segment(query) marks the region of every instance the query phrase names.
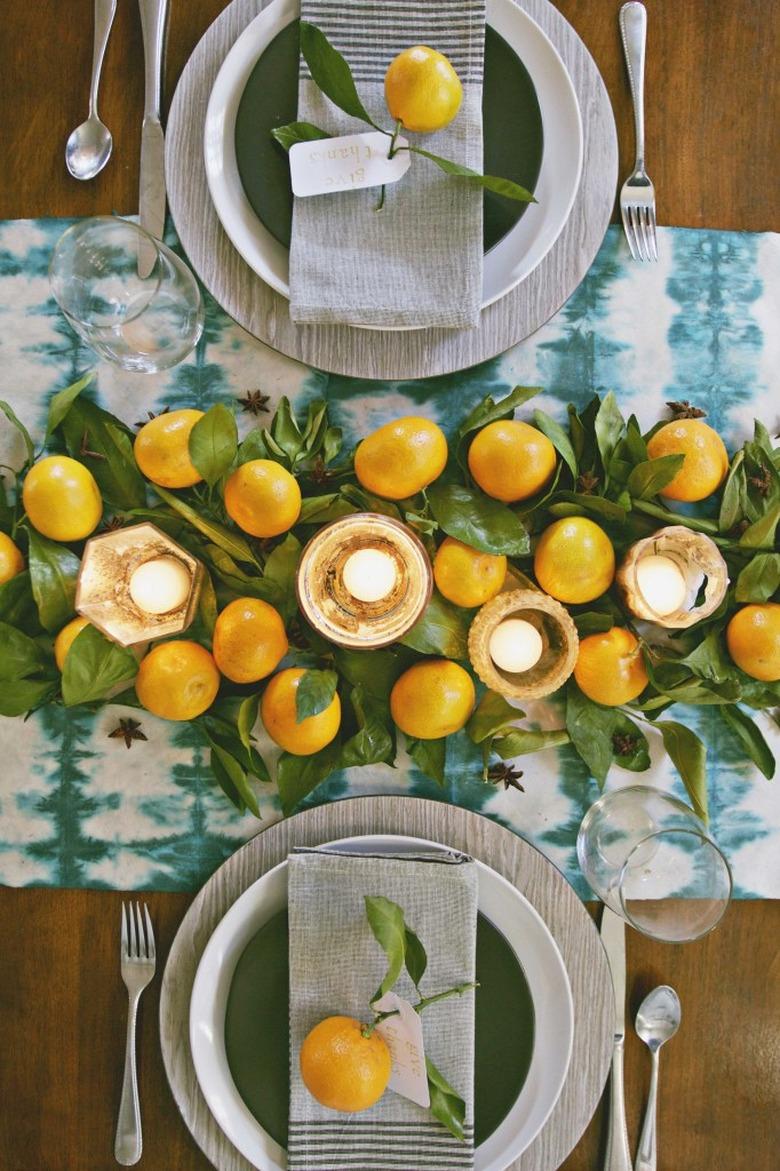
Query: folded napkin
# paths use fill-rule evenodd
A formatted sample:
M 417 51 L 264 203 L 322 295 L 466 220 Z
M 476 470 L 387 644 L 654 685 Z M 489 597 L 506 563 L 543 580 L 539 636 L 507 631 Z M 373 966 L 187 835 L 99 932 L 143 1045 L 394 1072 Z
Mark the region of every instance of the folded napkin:
M 363 901 L 366 895 L 383 895 L 402 906 L 408 926 L 416 932 L 428 952 L 428 968 L 422 980 L 423 994 L 431 994 L 474 979 L 477 897 L 474 862 L 459 853 L 410 856 L 352 856 L 321 850 L 295 852 L 288 861 L 291 1081 L 288 1139 L 289 1171 L 359 1171 L 369 1166 L 377 1171 L 404 1171 L 429 1165 L 444 1171 L 469 1171 L 473 1166 L 474 995 L 470 992 L 434 1004 L 422 1015 L 426 1053 L 466 1103 L 465 1141 L 456 1140 L 427 1110 L 388 1090 L 374 1107 L 354 1115 L 323 1108 L 306 1089 L 300 1076 L 299 1052 L 307 1033 L 325 1017 L 340 1014 L 366 1020 L 368 1005 L 387 969 L 386 957 L 370 930 Z M 394 990 L 414 1003 L 418 998 L 405 970 Z
M 388 186 L 384 209 L 377 213 L 378 188 L 295 199 L 290 257 L 290 314 L 295 322 L 387 327 L 473 327 L 478 323 L 482 286 L 482 190 L 442 173 L 433 163 L 418 156 L 399 183 Z M 463 103 L 453 123 L 432 135 L 405 135 L 411 141 L 437 154 L 481 172 L 483 163 L 481 107 L 486 0 L 301 0 L 301 19 L 318 26 L 349 63 L 365 108 L 381 127 L 394 128 L 384 100 L 384 73 L 397 53 L 416 44 L 426 44 L 449 57 L 463 84 Z M 298 120 L 316 124 L 335 135 L 371 130 L 369 126 L 340 112 L 317 88 L 302 59 L 299 85 Z

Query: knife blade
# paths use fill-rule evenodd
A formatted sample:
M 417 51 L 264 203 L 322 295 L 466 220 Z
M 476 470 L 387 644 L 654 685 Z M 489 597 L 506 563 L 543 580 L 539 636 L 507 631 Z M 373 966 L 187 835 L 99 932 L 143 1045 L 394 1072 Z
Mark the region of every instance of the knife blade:
M 164 231 L 166 200 L 164 165 L 164 137 L 161 121 L 161 95 L 164 40 L 168 0 L 139 0 L 144 52 L 145 78 L 145 98 L 142 128 L 139 185 L 139 216 L 141 226 L 157 239 L 161 239 Z M 139 261 L 139 274 L 146 275 L 142 270 L 152 258 L 142 257 Z
M 623 1066 L 625 1031 L 626 970 L 625 925 L 621 918 L 605 906 L 602 915 L 600 930 L 601 938 L 609 962 L 615 999 L 614 1035 L 610 1090 L 610 1115 L 606 1156 L 604 1165 L 605 1171 L 631 1171 L 631 1162 L 625 1114 Z

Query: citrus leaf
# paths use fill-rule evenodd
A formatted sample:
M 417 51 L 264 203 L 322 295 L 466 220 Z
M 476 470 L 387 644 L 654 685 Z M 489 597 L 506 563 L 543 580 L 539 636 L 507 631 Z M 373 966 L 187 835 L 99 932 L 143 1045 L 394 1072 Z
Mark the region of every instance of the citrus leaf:
M 49 402 L 48 418 L 44 441 L 45 444 L 67 414 L 72 404 L 81 392 L 93 379 L 96 371 L 92 370 L 78 380 L 54 395 Z
M 419 986 L 427 968 L 427 954 L 424 946 L 417 935 L 407 926 L 405 932 L 405 965 L 408 973 L 419 992 Z
M 613 454 L 624 432 L 625 424 L 613 391 L 609 391 L 599 405 L 594 422 L 594 429 L 598 448 L 606 478 L 610 478 L 610 466 Z
M 9 680 L 0 682 L 0 715 L 8 717 L 18 717 L 42 706 L 55 696 L 58 686 L 57 680 L 53 678 L 29 678 Z
M 661 733 L 665 749 L 681 776 L 695 813 L 704 821 L 708 820 L 707 805 L 706 756 L 706 749 L 703 743 L 691 729 L 674 721 L 647 721 Z
M 128 428 L 117 418 L 87 399 L 79 397 L 72 401 L 59 426 L 69 454 L 89 468 L 99 487 L 104 500 L 117 509 L 122 510 L 145 507 L 146 503 L 146 484 L 135 462 L 133 451 L 133 437 Z M 95 455 L 84 455 L 86 449 Z
M 735 600 L 739 602 L 758 603 L 770 600 L 780 586 L 780 553 L 761 553 L 754 556 L 749 564 L 740 572 L 735 589 Z
M 257 721 L 260 695 L 259 693 L 245 697 L 239 707 L 236 723 L 237 731 L 241 742 L 247 750 L 252 750 L 252 732 Z
M 627 478 L 627 488 L 630 495 L 635 498 L 648 499 L 658 494 L 662 488 L 669 484 L 681 467 L 686 457 L 682 454 L 673 454 L 641 462 L 634 467 Z
M 615 718 L 614 711 L 593 702 L 584 695 L 574 682 L 570 681 L 567 688 L 566 701 L 566 728 L 575 749 L 599 785 L 603 785 L 613 758 L 612 740 Z
M 327 670 L 307 669 L 301 677 L 296 690 L 296 719 L 299 724 L 305 719 L 323 712 L 333 700 L 338 682 L 338 676 L 335 671 Z
M 446 1080 L 430 1059 L 426 1056 L 426 1068 L 430 1097 L 430 1109 L 435 1118 L 451 1133 L 458 1139 L 462 1141 L 464 1137 L 465 1103 L 450 1084 Z
M 464 179 L 473 185 L 485 188 L 506 198 L 526 203 L 537 203 L 534 195 L 524 187 L 506 178 L 482 174 L 470 168 L 447 159 L 415 146 L 411 146 L 406 149 L 426 158 L 433 163 L 446 174 Z
M 524 717 L 524 712 L 510 705 L 506 699 L 498 693 L 488 690 L 482 696 L 475 710 L 466 725 L 466 732 L 474 743 L 480 743 L 493 736 L 512 727 L 515 721 Z
M 428 604 L 420 618 L 399 641 L 403 645 L 418 651 L 423 654 L 438 654 L 450 659 L 466 659 L 468 655 L 467 637 L 470 620 L 468 612 L 444 599 L 435 589 Z
M 230 556 L 240 562 L 256 565 L 256 561 L 251 549 L 246 540 L 226 527 L 205 517 L 180 497 L 160 486 L 154 484 L 154 490 L 171 508 L 185 519 L 195 528 Z
M 398 904 L 383 896 L 364 896 L 366 915 L 373 935 L 382 948 L 388 960 L 388 968 L 377 991 L 371 998 L 372 1005 L 393 988 L 404 966 L 406 951 L 406 928 L 403 910 Z
M 768 510 L 752 524 L 748 527 L 739 539 L 739 545 L 743 547 L 752 548 L 771 547 L 775 538 L 775 533 L 780 517 L 780 503 Z
M 117 687 L 130 681 L 137 675 L 138 661 L 130 649 L 121 647 L 107 638 L 93 626 L 87 625 L 78 633 L 65 658 L 62 676 L 62 692 L 65 705 L 72 706 L 104 699 Z
M 31 588 L 30 570 L 24 570 L 0 586 L 0 620 L 16 627 L 24 627 L 27 633 L 37 633 L 40 628 L 37 609 Z
M 11 682 L 36 674 L 48 664 L 42 649 L 36 641 L 6 622 L 0 622 L 0 680 Z
M 334 48 L 320 29 L 306 21 L 300 20 L 300 49 L 315 83 L 334 104 L 346 113 L 379 129 L 368 114 L 358 94 L 350 68 L 343 56 Z
M 302 142 L 319 140 L 331 137 L 328 132 L 308 122 L 294 122 L 271 129 L 271 136 L 282 146 L 285 151 L 289 151 L 292 145 Z
M 745 456 L 744 450 L 740 450 L 734 456 L 723 491 L 721 502 L 718 524 L 720 531 L 726 533 L 731 531 L 743 517 L 747 492 L 746 473 L 743 465 Z
M 285 815 L 289 815 L 303 799 L 309 795 L 317 786 L 339 767 L 340 745 L 334 741 L 319 752 L 305 757 L 282 752 L 277 765 L 277 781 L 282 808 Z
M 615 619 L 611 614 L 593 611 L 572 616 L 580 640 L 592 634 L 610 631 L 615 624 Z
M 27 454 L 27 458 L 25 466 L 31 465 L 34 461 L 35 456 L 33 443 L 30 435 L 27 429 L 17 416 L 10 405 L 6 402 L 0 399 L 0 409 L 20 434 L 24 442 Z
M 517 515 L 501 502 L 460 484 L 436 482 L 428 488 L 427 493 L 432 514 L 444 532 L 468 545 L 483 552 L 516 556 L 528 555 L 530 548 L 529 535 Z
M 564 729 L 543 730 L 525 729 L 513 729 L 506 734 L 494 739 L 491 745 L 491 750 L 504 760 L 554 747 L 562 746 L 570 742 L 570 734 Z
M 721 713 L 744 750 L 766 778 L 771 780 L 775 772 L 775 758 L 762 733 L 753 720 L 736 705 L 724 705 L 721 709 Z
M 407 736 L 406 741 L 407 751 L 420 771 L 426 776 L 436 781 L 442 788 L 445 784 L 446 738 L 430 739 L 415 739 Z
M 224 404 L 216 403 L 194 424 L 189 436 L 189 454 L 194 466 L 209 486 L 213 486 L 230 467 L 236 456 L 238 445 L 236 421 L 233 412 Z
M 571 441 L 564 428 L 555 420 L 543 411 L 536 409 L 533 416 L 535 426 L 550 440 L 569 468 L 572 474 L 576 479 L 578 472 L 577 459 Z
M 241 812 L 247 807 L 255 817 L 260 818 L 260 811 L 256 796 L 245 771 L 237 759 L 228 751 L 206 735 L 211 746 L 210 765 L 220 786 Z
M 37 607 L 41 625 L 50 632 L 58 632 L 74 614 L 76 583 L 80 564 L 79 560 L 68 548 L 40 535 L 30 527 L 29 534 L 28 561 L 32 591 Z

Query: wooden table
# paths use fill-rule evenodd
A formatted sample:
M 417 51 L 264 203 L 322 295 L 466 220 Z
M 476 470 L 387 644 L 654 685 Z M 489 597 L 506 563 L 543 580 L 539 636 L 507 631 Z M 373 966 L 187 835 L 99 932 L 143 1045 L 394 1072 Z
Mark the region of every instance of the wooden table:
M 116 967 L 120 893 L 1 889 L 0 908 L 0 1167 L 5 1171 L 110 1171 L 124 1045 L 125 995 Z M 684 1009 L 681 1031 L 665 1053 L 660 1097 L 661 1171 L 767 1171 L 777 1165 L 777 1108 L 780 1101 L 780 1035 L 778 1031 L 780 902 L 735 903 L 717 932 L 692 946 L 662 946 L 630 933 L 628 946 L 630 1010 L 656 983 L 669 982 L 679 991 Z M 780 5 L 767 0 L 655 0 L 650 5 L 647 149 L 661 223 L 759 231 L 780 229 L 780 188 L 776 176 L 776 130 L 780 106 L 775 50 L 780 34 Z M 135 210 L 143 87 L 140 24 L 133 0 L 121 0 L 105 63 L 99 110 L 114 134 L 114 158 L 95 182 L 79 184 L 67 175 L 62 154 L 67 133 L 84 118 L 91 55 L 92 5 L 88 0 L 5 0 L 0 48 L 0 92 L 6 160 L 0 179 L 0 218 L 127 212 Z M 209 1167 L 178 1117 L 162 1071 L 156 1020 L 159 979 L 142 1000 L 139 1045 L 145 1148 L 142 1165 L 152 1171 L 205 1171 Z M 559 0 L 559 7 L 581 34 L 602 71 L 616 109 L 623 175 L 633 158 L 633 131 L 617 27 L 618 0 Z M 167 96 L 201 33 L 224 5 L 218 0 L 173 0 L 168 42 Z M 649 1060 L 633 1033 L 628 1033 L 626 1063 L 628 1123 L 635 1141 L 649 1076 Z M 148 899 L 157 930 L 161 966 L 191 895 L 151 894 Z M 565 1171 L 594 1171 L 603 1161 L 603 1121 L 600 1111 L 564 1166 Z

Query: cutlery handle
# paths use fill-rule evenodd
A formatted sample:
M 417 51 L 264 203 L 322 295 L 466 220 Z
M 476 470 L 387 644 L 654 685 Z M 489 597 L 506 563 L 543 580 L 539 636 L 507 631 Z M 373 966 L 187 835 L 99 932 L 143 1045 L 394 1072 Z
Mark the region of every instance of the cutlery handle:
M 645 6 L 637 0 L 632 0 L 620 7 L 619 20 L 631 91 L 634 113 L 636 140 L 636 170 L 644 169 L 645 146 L 644 137 L 644 82 L 647 17 Z
M 139 996 L 129 997 L 124 1073 L 114 1148 L 115 1160 L 123 1166 L 135 1165 L 140 1159 L 142 1151 L 142 1133 L 140 1107 L 137 1082 L 136 1051 L 136 1021 Z
M 624 1050 L 624 1039 L 620 1037 L 615 1039 L 611 1071 L 609 1127 L 604 1171 L 631 1171 L 631 1163 L 625 1113 L 623 1066 Z
M 163 56 L 168 0 L 139 0 L 145 63 L 145 95 L 144 118 L 150 117 L 160 121 Z
M 652 1068 L 650 1086 L 644 1120 L 635 1163 L 635 1171 L 656 1171 L 657 1157 L 657 1097 L 659 1062 L 659 1054 L 657 1050 L 652 1053 Z
M 95 0 L 94 7 L 93 55 L 89 102 L 89 115 L 97 117 L 98 90 L 104 57 L 110 32 L 116 11 L 117 0 Z

